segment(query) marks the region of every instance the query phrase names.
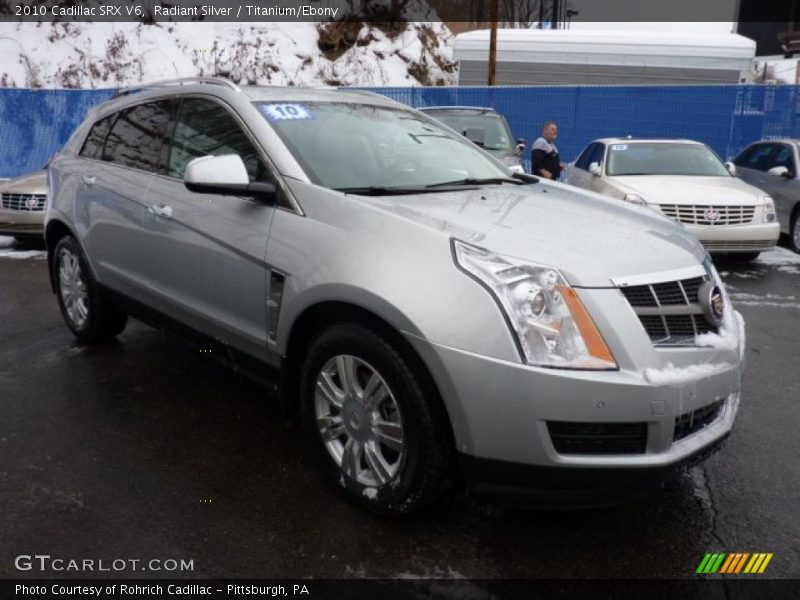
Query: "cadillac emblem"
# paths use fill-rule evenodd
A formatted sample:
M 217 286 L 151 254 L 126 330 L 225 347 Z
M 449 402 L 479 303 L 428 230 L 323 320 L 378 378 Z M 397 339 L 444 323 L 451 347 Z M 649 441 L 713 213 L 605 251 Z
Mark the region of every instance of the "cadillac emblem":
M 705 211 L 704 216 L 706 220 L 713 223 L 719 220 L 721 216 L 720 212 L 713 207 L 710 207 Z
M 725 309 L 725 303 L 721 288 L 712 281 L 707 281 L 698 289 L 698 301 L 709 323 L 719 326 L 723 323 Z
M 38 199 L 34 196 L 30 196 L 32 197 L 27 198 L 25 202 L 25 206 L 29 209 L 35 209 L 38 205 Z

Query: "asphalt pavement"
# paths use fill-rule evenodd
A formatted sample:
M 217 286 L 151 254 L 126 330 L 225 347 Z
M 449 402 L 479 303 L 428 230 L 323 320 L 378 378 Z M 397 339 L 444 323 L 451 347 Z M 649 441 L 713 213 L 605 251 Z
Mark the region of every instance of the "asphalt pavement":
M 417 515 L 392 519 L 374 517 L 348 504 L 315 464 L 316 455 L 302 424 L 277 414 L 264 391 L 172 337 L 133 320 L 115 343 L 91 347 L 78 345 L 64 324 L 49 285 L 43 251 L 0 244 L 0 577 L 176 577 L 565 578 L 691 578 L 706 552 L 773 552 L 765 577 L 800 578 L 800 405 L 800 257 L 780 247 L 748 265 L 718 263 L 735 306 L 747 320 L 747 364 L 741 408 L 733 434 L 720 453 L 646 496 L 613 508 L 576 511 L 509 510 L 452 495 Z M 18 556 L 38 554 L 66 559 L 127 560 L 193 561 L 191 571 L 142 570 L 138 562 L 107 574 L 18 568 Z

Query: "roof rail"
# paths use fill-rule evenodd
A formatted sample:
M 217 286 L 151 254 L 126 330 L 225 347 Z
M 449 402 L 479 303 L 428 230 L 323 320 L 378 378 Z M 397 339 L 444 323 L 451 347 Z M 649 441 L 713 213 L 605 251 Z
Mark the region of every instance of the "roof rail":
M 114 97 L 124 96 L 135 92 L 162 87 L 177 85 L 204 84 L 225 86 L 238 92 L 242 90 L 240 87 L 227 79 L 212 77 L 186 77 L 182 78 L 163 80 L 150 83 L 122 88 L 118 90 Z

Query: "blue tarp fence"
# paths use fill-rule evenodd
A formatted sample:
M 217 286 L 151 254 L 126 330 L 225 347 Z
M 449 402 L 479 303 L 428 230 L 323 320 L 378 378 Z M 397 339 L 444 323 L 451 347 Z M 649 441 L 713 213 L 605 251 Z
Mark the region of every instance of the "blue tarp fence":
M 689 138 L 707 143 L 723 158 L 732 157 L 751 142 L 763 138 L 800 137 L 800 85 L 715 85 L 711 86 L 612 86 L 365 88 L 414 107 L 451 105 L 492 107 L 505 115 L 515 136 L 532 142 L 539 135 L 543 121 L 552 120 L 559 124 L 558 146 L 563 159 L 571 162 L 588 142 L 599 137 L 614 136 Z M 62 146 L 90 108 L 113 95 L 114 90 L 48 90 L 0 89 L 0 177 L 12 177 L 38 169 Z

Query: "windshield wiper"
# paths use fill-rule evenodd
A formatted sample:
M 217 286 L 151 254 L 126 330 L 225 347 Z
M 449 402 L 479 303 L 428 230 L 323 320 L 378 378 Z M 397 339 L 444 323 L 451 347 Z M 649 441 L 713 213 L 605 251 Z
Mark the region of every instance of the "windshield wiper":
M 362 187 L 334 188 L 334 190 L 347 194 L 370 196 L 409 195 L 423 193 L 429 193 L 433 191 L 424 187 L 395 187 L 373 186 L 366 186 Z
M 467 178 L 427 185 L 426 188 L 433 188 L 465 185 L 470 186 L 486 185 L 508 183 L 512 183 L 516 185 L 520 185 L 523 183 L 520 180 L 508 177 L 497 177 L 495 178 Z

